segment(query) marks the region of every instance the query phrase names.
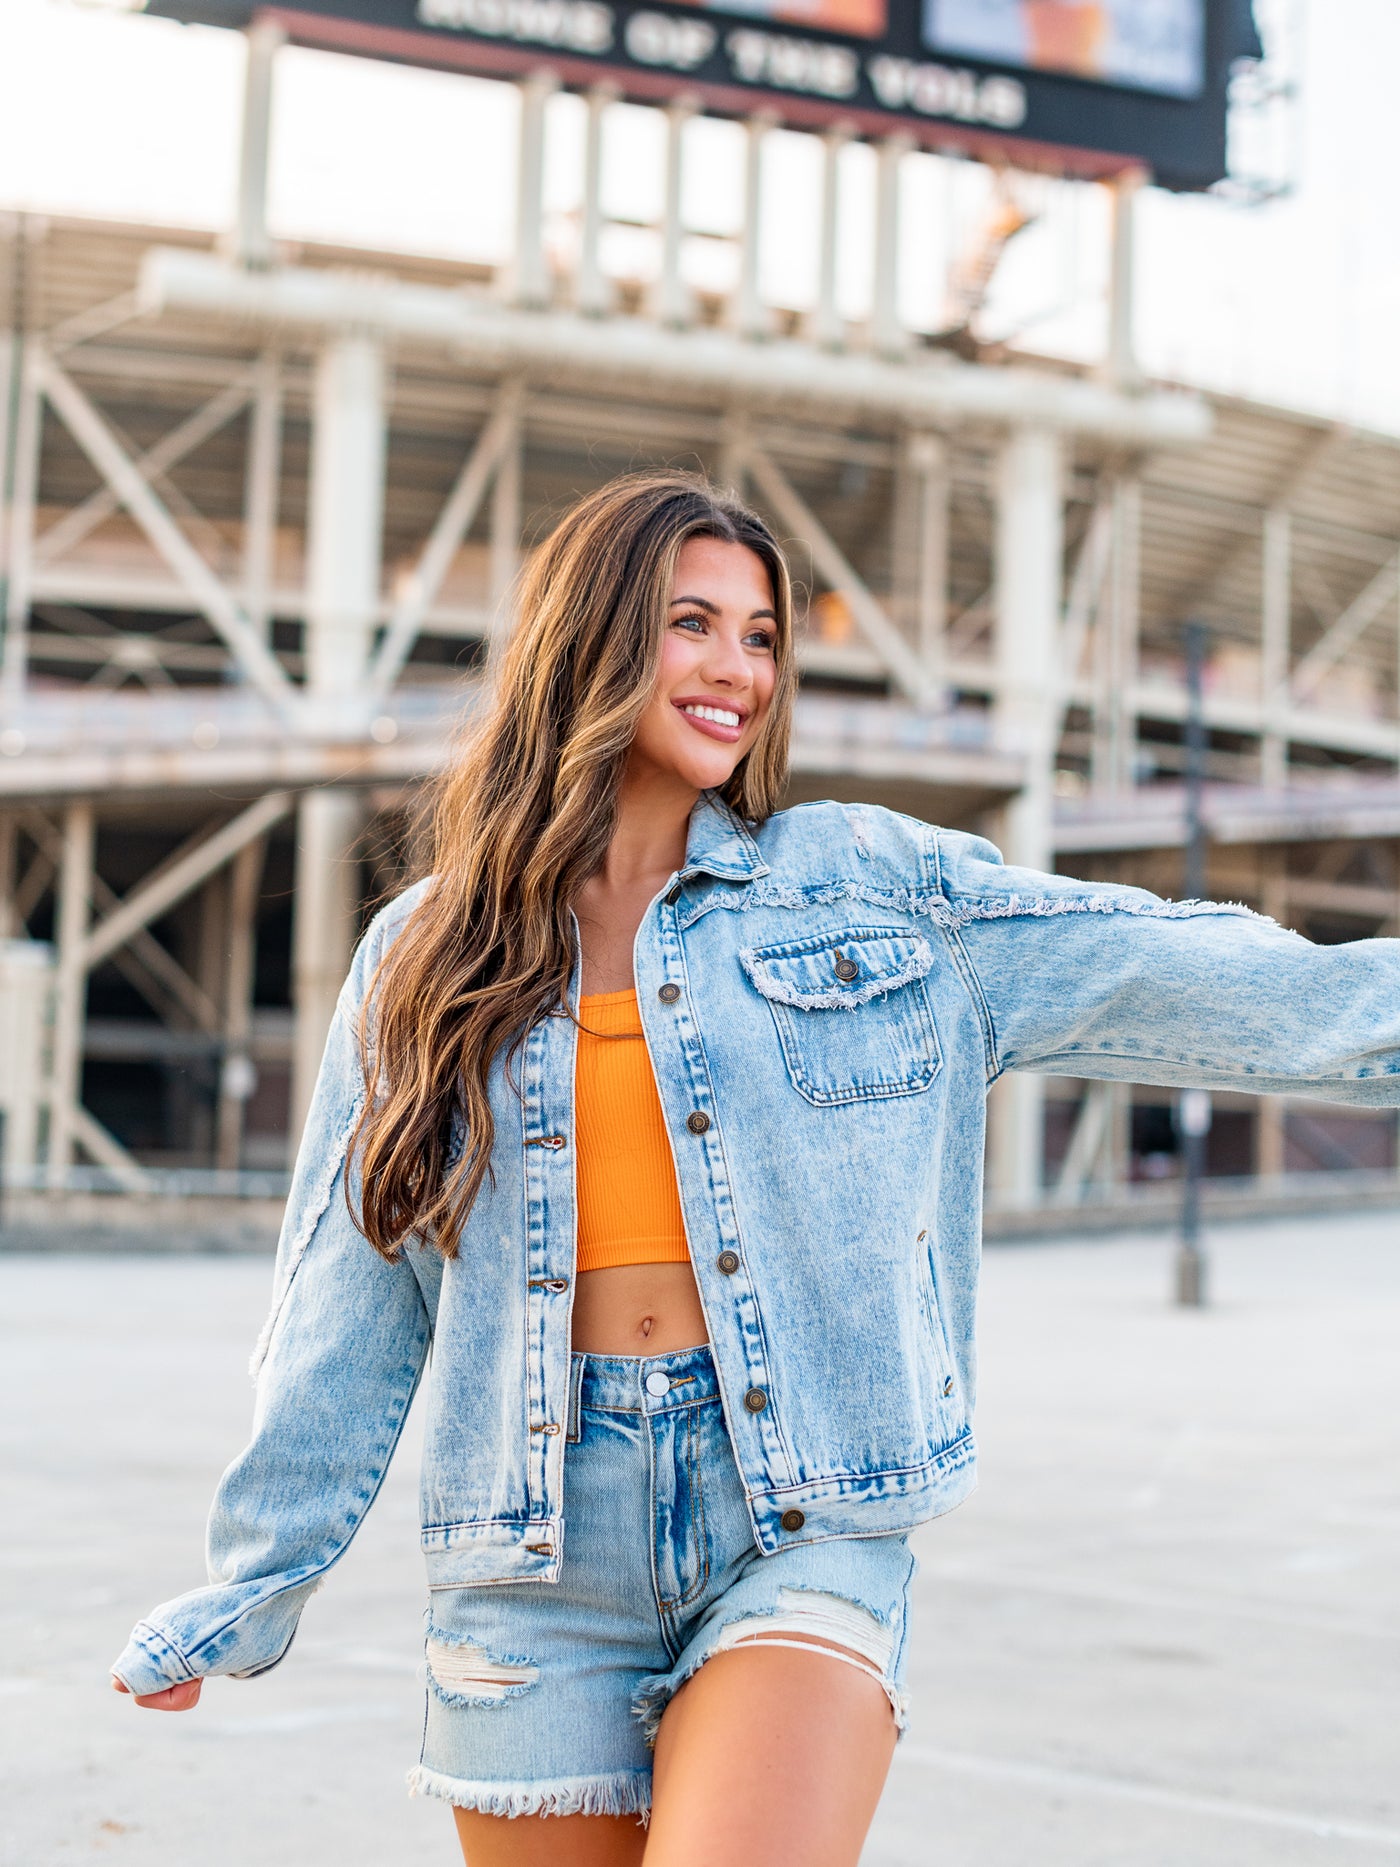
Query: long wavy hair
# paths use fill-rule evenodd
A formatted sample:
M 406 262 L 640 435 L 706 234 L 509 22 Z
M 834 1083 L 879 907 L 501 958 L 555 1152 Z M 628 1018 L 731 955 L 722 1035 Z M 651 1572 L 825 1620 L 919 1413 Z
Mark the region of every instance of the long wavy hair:
M 452 1257 L 490 1164 L 495 1133 L 487 1086 L 497 1056 L 514 1057 L 531 1026 L 564 1007 L 575 958 L 570 908 L 584 882 L 599 869 L 614 832 L 620 783 L 638 724 L 656 687 L 677 557 L 687 539 L 708 537 L 748 547 L 769 572 L 777 621 L 775 691 L 760 735 L 720 793 L 741 819 L 760 823 L 776 809 L 786 781 L 794 669 L 791 583 L 783 552 L 762 518 L 697 476 L 660 470 L 617 479 L 577 502 L 528 561 L 518 592 L 518 621 L 494 668 L 486 710 L 471 726 L 436 798 L 432 819 L 430 886 L 380 963 L 367 996 L 359 1037 L 368 1093 L 350 1148 L 361 1180 L 357 1223 L 378 1252 L 391 1259 L 416 1235 Z

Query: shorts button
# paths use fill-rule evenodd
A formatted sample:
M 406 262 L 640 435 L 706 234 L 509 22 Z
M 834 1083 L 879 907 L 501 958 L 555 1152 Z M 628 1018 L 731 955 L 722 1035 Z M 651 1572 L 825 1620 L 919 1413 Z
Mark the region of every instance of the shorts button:
M 645 1377 L 644 1385 L 647 1393 L 655 1397 L 660 1397 L 665 1395 L 671 1390 L 671 1381 L 665 1373 L 655 1369 Z
M 709 1116 L 702 1111 L 694 1111 L 686 1118 L 686 1125 L 689 1131 L 696 1135 L 701 1135 L 708 1131 L 711 1124 Z
M 783 1513 L 780 1520 L 781 1526 L 785 1531 L 794 1532 L 802 1528 L 805 1522 L 805 1515 L 801 1510 L 793 1508 L 788 1510 Z
M 746 1391 L 743 1401 L 744 1407 L 753 1414 L 761 1413 L 768 1405 L 768 1397 L 765 1391 L 755 1387 Z
M 730 1275 L 737 1271 L 740 1261 L 737 1253 L 726 1249 L 720 1253 L 716 1261 L 718 1269 L 725 1275 Z
M 662 1003 L 673 1004 L 680 998 L 680 987 L 671 981 L 660 987 L 658 996 Z

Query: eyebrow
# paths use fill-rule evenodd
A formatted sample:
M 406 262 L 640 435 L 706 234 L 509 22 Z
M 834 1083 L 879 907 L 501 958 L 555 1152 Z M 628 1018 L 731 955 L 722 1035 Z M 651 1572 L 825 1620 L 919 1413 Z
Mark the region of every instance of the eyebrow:
M 720 606 L 701 596 L 683 595 L 671 598 L 671 606 L 682 604 L 698 607 L 713 615 L 720 614 Z M 776 612 L 771 608 L 759 608 L 750 613 L 748 620 L 752 621 L 765 617 L 777 621 Z

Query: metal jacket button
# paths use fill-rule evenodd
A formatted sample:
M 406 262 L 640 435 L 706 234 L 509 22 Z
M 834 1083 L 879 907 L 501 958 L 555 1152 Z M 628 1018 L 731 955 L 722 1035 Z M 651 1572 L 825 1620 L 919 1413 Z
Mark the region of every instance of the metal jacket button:
M 768 1405 L 768 1397 L 765 1391 L 755 1387 L 746 1391 L 743 1400 L 744 1407 L 753 1414 L 761 1413 Z
M 678 881 L 666 894 L 665 900 L 668 905 L 674 906 L 680 901 L 683 890 L 681 885 Z
M 701 1135 L 708 1131 L 711 1124 L 709 1116 L 702 1111 L 694 1111 L 687 1117 L 686 1126 L 691 1133 Z
M 838 953 L 835 964 L 835 974 L 843 982 L 848 983 L 854 980 L 859 974 L 859 967 L 857 963 Z
M 731 1250 L 726 1249 L 720 1253 L 716 1261 L 718 1269 L 727 1276 L 736 1272 L 739 1267 L 740 1261 L 738 1254 Z
M 805 1522 L 805 1515 L 800 1509 L 792 1508 L 784 1512 L 780 1519 L 782 1530 L 794 1532 L 802 1528 Z
M 668 982 L 660 987 L 658 995 L 662 1003 L 673 1004 L 680 998 L 680 987 L 674 983 Z

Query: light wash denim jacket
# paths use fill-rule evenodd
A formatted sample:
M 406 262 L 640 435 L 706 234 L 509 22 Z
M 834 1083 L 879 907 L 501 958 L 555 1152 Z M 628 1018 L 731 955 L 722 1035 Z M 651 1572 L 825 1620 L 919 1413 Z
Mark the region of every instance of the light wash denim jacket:
M 782 812 L 754 832 L 707 795 L 692 816 L 685 866 L 647 911 L 635 941 L 635 979 L 730 1431 L 758 1546 L 904 1530 L 959 1503 L 974 1485 L 974 1332 L 987 1086 L 1011 1067 L 1153 1083 L 1311 1094 L 1360 1106 L 1400 1103 L 1400 940 L 1318 947 L 1237 905 L 1163 901 L 1146 892 L 1005 867 L 990 843 L 867 806 L 807 805 Z M 162 1606 L 138 1626 L 114 1670 L 137 1693 L 205 1674 L 255 1675 L 285 1654 L 305 1601 L 346 1548 L 378 1491 L 430 1352 L 421 1542 L 431 1589 L 558 1579 L 567 1541 L 565 1426 L 575 1265 L 574 1023 L 550 1016 L 526 1036 L 514 1090 L 496 1065 L 494 1165 L 453 1262 L 422 1246 L 387 1264 L 354 1227 L 345 1200 L 346 1151 L 365 1094 L 354 1032 L 367 979 L 419 894 L 414 889 L 382 911 L 363 940 L 341 998 L 299 1156 L 278 1253 L 272 1310 L 255 1358 L 258 1386 L 252 1441 L 221 1480 L 208 1531 L 209 1585 Z

